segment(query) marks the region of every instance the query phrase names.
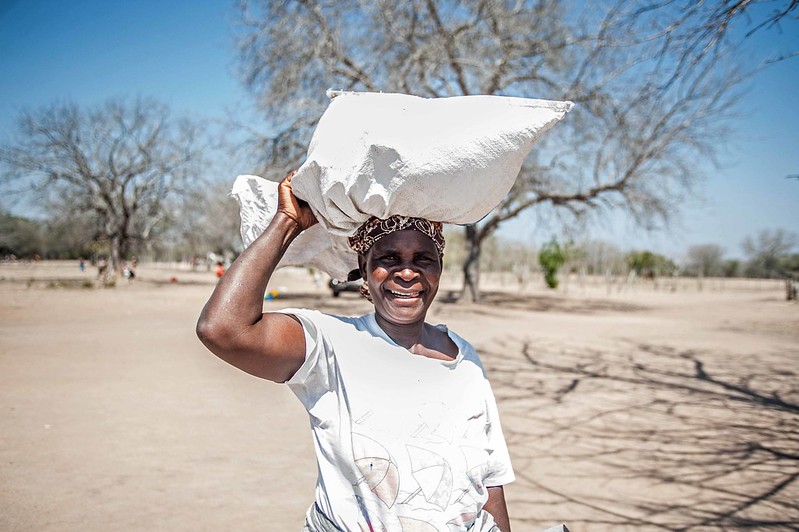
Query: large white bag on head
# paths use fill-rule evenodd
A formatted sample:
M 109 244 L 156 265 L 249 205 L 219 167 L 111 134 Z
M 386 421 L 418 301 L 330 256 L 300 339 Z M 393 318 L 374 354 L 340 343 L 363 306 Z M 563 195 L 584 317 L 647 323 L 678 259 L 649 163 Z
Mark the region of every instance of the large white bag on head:
M 349 271 L 357 267 L 357 258 L 345 239 L 372 216 L 383 218 L 398 214 L 457 224 L 476 223 L 498 205 L 513 185 L 523 162 L 540 134 L 560 120 L 572 108 L 572 103 L 496 96 L 471 96 L 431 99 L 399 94 L 367 93 L 340 93 L 335 96 L 320 120 L 309 146 L 307 158 L 291 181 L 295 195 L 309 203 L 320 224 L 301 234 L 290 246 L 279 265 L 316 267 L 337 279 L 345 279 Z M 265 229 L 277 210 L 277 184 L 254 176 L 238 176 L 232 192 L 241 206 L 241 233 L 246 247 Z
M 295 195 L 308 202 L 322 225 L 336 235 L 348 235 L 372 216 L 383 218 L 398 214 L 457 224 L 476 223 L 496 207 L 510 190 L 526 157 L 540 134 L 560 120 L 571 107 L 573 103 L 497 96 L 469 96 L 428 99 L 403 94 L 357 93 L 337 93 L 320 119 L 309 146 L 307 158 L 292 180 Z
M 317 224 L 299 235 L 290 245 L 277 267 L 296 266 L 315 268 L 325 272 L 333 278 L 343 280 L 347 278 L 349 272 L 357 267 L 357 256 L 349 247 L 346 237 L 331 234 L 321 225 Z M 244 245 L 248 247 L 266 228 L 276 213 L 278 205 L 278 183 L 267 180 L 257 176 L 243 175 L 237 177 L 230 194 L 240 203 L 241 234 Z

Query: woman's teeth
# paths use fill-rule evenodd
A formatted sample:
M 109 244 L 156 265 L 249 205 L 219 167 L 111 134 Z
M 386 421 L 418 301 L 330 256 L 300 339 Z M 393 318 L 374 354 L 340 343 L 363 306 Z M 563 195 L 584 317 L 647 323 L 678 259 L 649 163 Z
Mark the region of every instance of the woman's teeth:
M 389 290 L 390 293 L 396 297 L 403 298 L 414 298 L 419 297 L 420 293 L 421 292 L 414 292 L 404 293 L 398 292 L 391 290 Z

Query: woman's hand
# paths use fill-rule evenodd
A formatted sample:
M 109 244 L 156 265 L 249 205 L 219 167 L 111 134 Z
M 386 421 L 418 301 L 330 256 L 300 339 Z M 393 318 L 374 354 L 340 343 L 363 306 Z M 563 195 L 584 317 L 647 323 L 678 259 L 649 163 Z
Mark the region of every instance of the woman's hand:
M 292 171 L 279 183 L 278 194 L 278 212 L 284 214 L 290 218 L 296 223 L 299 230 L 304 231 L 319 222 L 307 203 L 305 201 L 299 200 L 294 196 L 292 189 L 291 180 L 297 171 Z

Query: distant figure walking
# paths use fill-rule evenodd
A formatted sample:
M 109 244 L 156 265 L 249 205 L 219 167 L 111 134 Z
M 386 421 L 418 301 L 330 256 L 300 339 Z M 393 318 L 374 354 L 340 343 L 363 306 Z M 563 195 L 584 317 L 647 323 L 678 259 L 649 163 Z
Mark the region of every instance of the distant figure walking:
M 103 276 L 104 276 L 107 270 L 108 266 L 106 259 L 102 257 L 98 260 L 97 264 L 98 272 L 97 277 L 98 279 Z
M 216 268 L 215 271 L 217 278 L 221 278 L 224 275 L 225 271 L 223 263 L 219 260 L 216 264 Z
M 126 264 L 123 270 L 123 275 L 127 278 L 130 283 L 135 279 L 136 275 L 135 270 L 135 263 L 131 262 Z

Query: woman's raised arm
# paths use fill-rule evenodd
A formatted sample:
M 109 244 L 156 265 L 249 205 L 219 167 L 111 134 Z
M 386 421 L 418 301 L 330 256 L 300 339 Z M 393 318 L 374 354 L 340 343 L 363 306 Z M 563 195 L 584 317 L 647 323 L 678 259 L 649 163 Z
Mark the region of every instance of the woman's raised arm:
M 318 222 L 307 204 L 296 199 L 291 190 L 292 172 L 279 185 L 279 209 L 266 230 L 241 254 L 221 279 L 203 310 L 197 324 L 197 335 L 206 347 L 221 359 L 250 374 L 277 382 L 284 382 L 293 376 L 303 363 L 305 355 L 305 342 L 302 327 L 296 319 L 288 315 L 276 313 L 263 313 L 263 297 L 269 280 L 290 243 L 304 230 Z

